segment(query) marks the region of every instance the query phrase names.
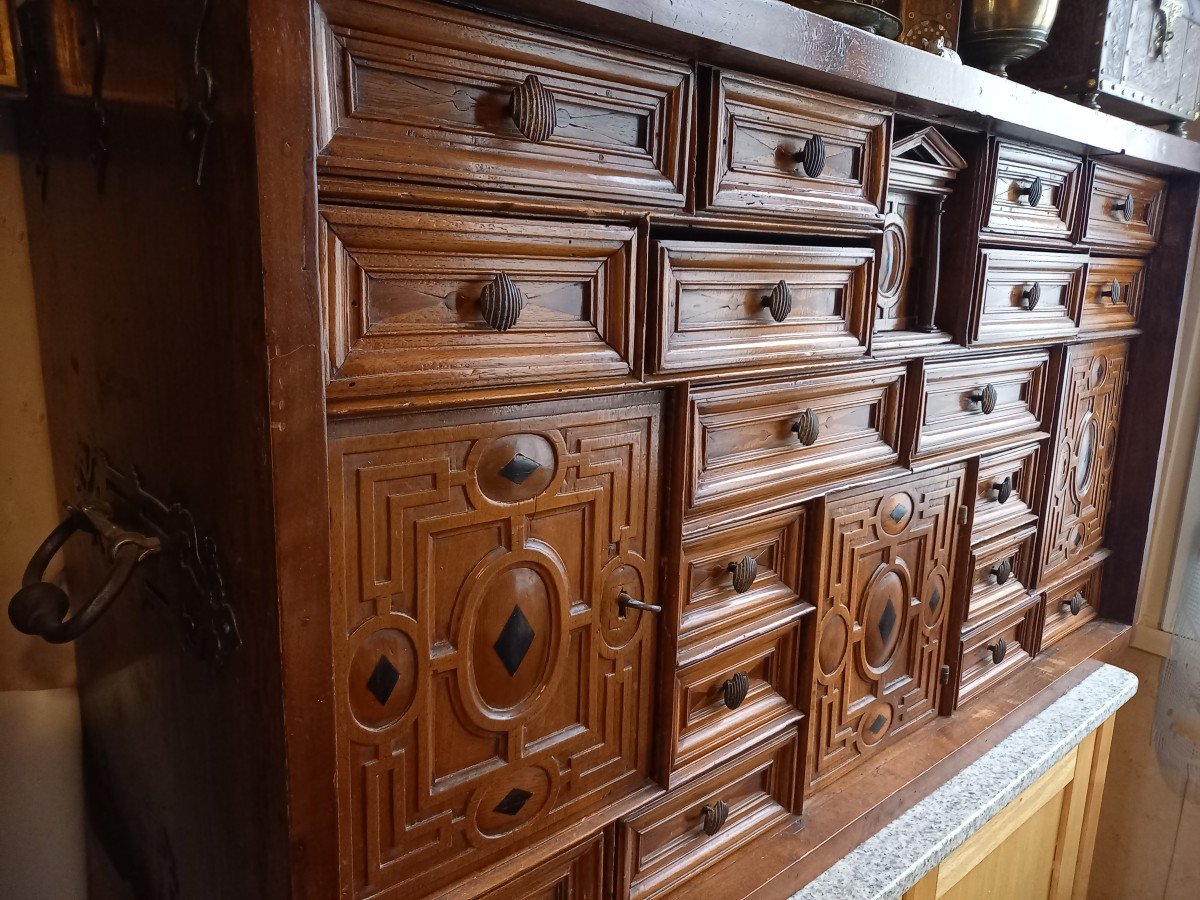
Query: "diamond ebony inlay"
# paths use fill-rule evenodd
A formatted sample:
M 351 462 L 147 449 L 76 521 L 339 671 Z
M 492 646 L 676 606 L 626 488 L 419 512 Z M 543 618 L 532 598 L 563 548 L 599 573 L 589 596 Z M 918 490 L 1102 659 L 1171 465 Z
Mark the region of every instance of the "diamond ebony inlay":
M 515 675 L 530 647 L 534 638 L 534 631 L 519 606 L 515 606 L 493 647 L 510 676 Z
M 886 643 L 895 625 L 897 617 L 893 603 L 888 602 L 880 616 L 878 624 L 878 628 L 881 639 Z
M 510 816 L 516 816 L 531 797 L 532 793 L 520 788 L 513 788 L 505 795 L 493 810 L 494 813 Z
M 398 682 L 400 673 L 386 656 L 381 655 L 374 668 L 366 686 L 368 691 L 372 694 L 381 706 L 385 706 L 390 698 L 395 687 Z
M 883 728 L 886 723 L 886 718 L 883 714 L 879 714 L 872 722 L 868 729 L 874 734 L 878 734 L 881 729 Z
M 902 521 L 909 511 L 908 507 L 902 503 L 897 503 L 893 508 L 890 514 L 890 517 L 894 523 L 898 523 Z
M 931 611 L 936 611 L 940 603 L 941 598 L 940 589 L 936 587 L 934 587 L 931 593 L 929 603 Z
M 518 452 L 498 473 L 515 484 L 520 485 L 541 466 L 538 462 Z

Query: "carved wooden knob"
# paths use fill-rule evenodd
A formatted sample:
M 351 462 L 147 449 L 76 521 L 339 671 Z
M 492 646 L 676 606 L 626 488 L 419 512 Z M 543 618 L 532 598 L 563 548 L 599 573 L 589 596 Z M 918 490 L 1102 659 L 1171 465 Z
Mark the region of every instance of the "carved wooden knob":
M 1067 600 L 1063 601 L 1063 606 L 1073 616 L 1079 615 L 1082 610 L 1084 602 L 1083 596 L 1081 592 L 1076 592 L 1072 597 Z
M 1002 561 L 990 571 L 998 585 L 1003 585 L 1009 580 L 1013 572 L 1011 561 L 1006 559 Z
M 1012 480 L 1011 476 L 1006 476 L 1002 481 L 992 483 L 992 489 L 995 493 L 997 502 L 1002 505 L 1006 503 L 1010 498 L 1012 491 Z
M 819 135 L 814 135 L 805 142 L 805 146 L 794 154 L 794 160 L 801 165 L 806 175 L 811 178 L 816 178 L 822 173 L 825 162 L 825 148 L 823 138 Z
M 507 274 L 501 272 L 489 283 L 484 288 L 480 296 L 480 311 L 485 322 L 499 332 L 507 331 L 517 322 L 524 305 L 524 297 L 519 289 Z
M 1036 281 L 1029 287 L 1021 291 L 1020 307 L 1026 310 L 1032 310 L 1036 308 L 1040 301 L 1041 295 L 1041 290 L 1040 283 Z
M 781 280 L 773 286 L 770 294 L 761 296 L 761 304 L 763 308 L 769 309 L 772 317 L 776 322 L 783 322 L 791 312 L 792 304 L 792 296 L 790 288 L 785 281 Z
M 630 608 L 648 612 L 659 613 L 663 611 L 660 605 L 651 604 L 634 598 L 625 591 L 621 590 L 618 596 L 617 601 L 621 616 L 624 617 Z
M 729 811 L 728 805 L 722 800 L 718 800 L 702 808 L 703 831 L 706 835 L 713 836 L 723 827 L 728 817 Z
M 1127 223 L 1131 222 L 1134 214 L 1134 199 L 1129 193 L 1121 200 L 1114 201 L 1112 205 L 1112 212 L 1117 215 Z
M 1029 207 L 1037 207 L 1040 203 L 1043 192 L 1043 184 L 1041 178 L 1035 176 L 1028 186 L 1018 189 L 1018 196 L 1026 197 Z
M 981 411 L 985 414 L 989 414 L 993 412 L 996 406 L 998 399 L 997 391 L 992 384 L 988 384 L 968 395 L 968 400 L 978 405 Z
M 813 409 L 808 408 L 791 427 L 791 431 L 795 433 L 801 444 L 805 446 L 810 446 L 818 439 L 820 432 L 820 421 Z
M 732 585 L 735 592 L 744 593 L 752 586 L 757 574 L 757 562 L 755 557 L 748 555 L 736 562 L 728 563 L 727 570 L 732 576 Z
M 549 139 L 553 134 L 556 123 L 556 109 L 554 94 L 543 86 L 536 74 L 530 74 L 512 92 L 510 104 L 511 117 L 517 129 L 530 141 L 540 143 Z
M 735 710 L 742 704 L 748 694 L 749 688 L 749 678 L 744 672 L 737 672 L 722 684 L 723 702 L 729 710 Z
M 1120 302 L 1121 294 L 1121 284 L 1114 278 L 1108 287 L 1104 288 L 1099 292 L 1101 296 L 1110 297 L 1111 303 L 1116 304 Z
M 1005 657 L 1007 650 L 1007 643 L 1002 637 L 993 644 L 988 645 L 987 648 L 990 652 L 993 663 L 998 664 L 1002 662 Z

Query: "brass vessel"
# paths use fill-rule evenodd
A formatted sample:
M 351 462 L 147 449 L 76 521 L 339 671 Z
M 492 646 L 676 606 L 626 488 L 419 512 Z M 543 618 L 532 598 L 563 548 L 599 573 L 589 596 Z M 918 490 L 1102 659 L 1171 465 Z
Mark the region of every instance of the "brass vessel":
M 1030 57 L 1045 48 L 1058 6 L 1058 0 L 966 0 L 964 5 L 962 34 L 959 48 L 965 61 L 1007 79 L 1007 67 L 1013 63 Z

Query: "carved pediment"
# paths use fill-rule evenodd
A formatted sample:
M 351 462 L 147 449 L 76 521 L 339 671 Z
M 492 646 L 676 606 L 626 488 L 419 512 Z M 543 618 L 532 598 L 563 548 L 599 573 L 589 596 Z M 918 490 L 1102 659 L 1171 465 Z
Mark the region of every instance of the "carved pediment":
M 954 148 L 941 132 L 931 125 L 893 142 L 891 153 L 892 183 L 919 190 L 924 189 L 939 192 L 948 191 L 958 172 L 966 168 L 967 162 Z

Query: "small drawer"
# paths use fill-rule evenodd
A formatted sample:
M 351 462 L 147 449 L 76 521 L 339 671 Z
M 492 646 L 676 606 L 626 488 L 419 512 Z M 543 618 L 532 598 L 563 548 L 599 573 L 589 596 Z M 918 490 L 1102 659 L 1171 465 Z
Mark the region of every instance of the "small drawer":
M 893 365 L 860 369 L 843 375 L 800 379 L 792 378 L 695 390 L 690 399 L 689 509 L 695 511 L 770 498 L 787 498 L 791 503 L 841 481 L 888 469 L 899 461 L 900 409 L 905 377 L 905 368 Z
M 762 245 L 665 241 L 658 243 L 658 289 L 655 369 L 659 374 L 716 372 L 823 363 L 865 357 L 870 329 L 870 300 L 874 255 L 870 248 L 812 248 Z
M 1093 169 L 1092 183 L 1082 241 L 1093 246 L 1118 250 L 1146 252 L 1153 249 L 1158 240 L 1166 190 L 1165 181 L 1096 162 Z
M 1137 258 L 1094 258 L 1090 261 L 1082 310 L 1081 331 L 1089 333 L 1112 331 L 1126 331 L 1137 327 L 1142 299 L 1145 262 Z
M 523 197 L 618 206 L 682 207 L 684 203 L 693 87 L 691 66 L 683 61 L 600 43 L 420 0 L 318 0 L 314 44 L 318 163 L 323 195 L 386 201 L 461 203 L 469 198 L 509 205 Z
M 813 220 L 827 226 L 833 224 L 878 226 L 882 218 L 890 140 L 891 118 L 887 110 L 850 100 L 745 75 L 716 71 L 709 92 L 707 169 L 702 181 L 704 206 L 713 211 Z
M 915 391 L 917 399 L 916 428 L 911 460 L 923 462 L 956 454 L 996 450 L 1045 437 L 1043 422 L 1049 359 L 1046 351 L 1037 351 L 922 362 L 921 377 Z
M 405 395 L 425 392 L 449 394 L 536 384 L 560 387 L 571 382 L 629 380 L 632 370 L 632 319 L 636 292 L 634 228 L 624 226 L 521 220 L 324 206 L 321 211 L 322 282 L 328 329 L 331 405 L 355 408 L 393 403 Z
M 1061 253 L 991 248 L 980 250 L 975 291 L 975 304 L 967 342 L 982 345 L 1037 345 L 1070 339 L 1077 331 L 1088 260 L 1086 253 Z
M 793 727 L 744 752 L 710 775 L 672 792 L 618 823 L 616 896 L 637 900 L 662 896 L 799 810 L 799 798 L 795 777 L 798 753 L 798 733 Z
M 794 623 L 755 637 L 725 651 L 676 670 L 673 681 L 673 719 L 669 742 L 666 786 L 671 789 L 726 760 L 762 736 L 800 720 L 801 714 L 796 707 L 799 657 L 798 624 Z
M 980 462 L 973 524 L 972 541 L 976 544 L 1026 523 L 1033 517 L 1032 505 L 1038 465 L 1043 450 L 1039 443 L 981 457 Z
M 987 623 L 982 627 L 963 634 L 960 651 L 958 696 L 956 706 L 961 706 L 984 690 L 1028 663 L 1036 652 L 1040 619 L 1041 599 L 1036 596 L 1001 620 Z
M 1042 640 L 1042 648 L 1049 646 L 1096 617 L 1098 613 L 1102 585 L 1103 565 L 1109 554 L 1107 550 L 1100 550 L 1084 562 L 1080 570 L 1046 590 Z
M 770 628 L 811 608 L 799 599 L 804 555 L 806 512 L 804 507 L 794 507 L 774 514 L 760 515 L 738 525 L 711 531 L 683 543 L 678 582 L 680 592 L 678 633 L 679 665 L 684 665 L 734 644 L 750 633 Z
M 971 576 L 971 592 L 963 626 L 964 630 L 971 630 L 1008 612 L 1028 600 L 1033 560 L 1033 546 L 1037 530 L 1036 523 L 1030 523 L 1016 530 L 992 539 L 973 548 L 969 565 Z
M 1069 241 L 1074 223 L 1082 162 L 1079 158 L 1022 145 L 997 142 L 994 148 L 995 160 L 994 188 L 983 221 L 983 236 L 1011 237 L 1058 242 Z

